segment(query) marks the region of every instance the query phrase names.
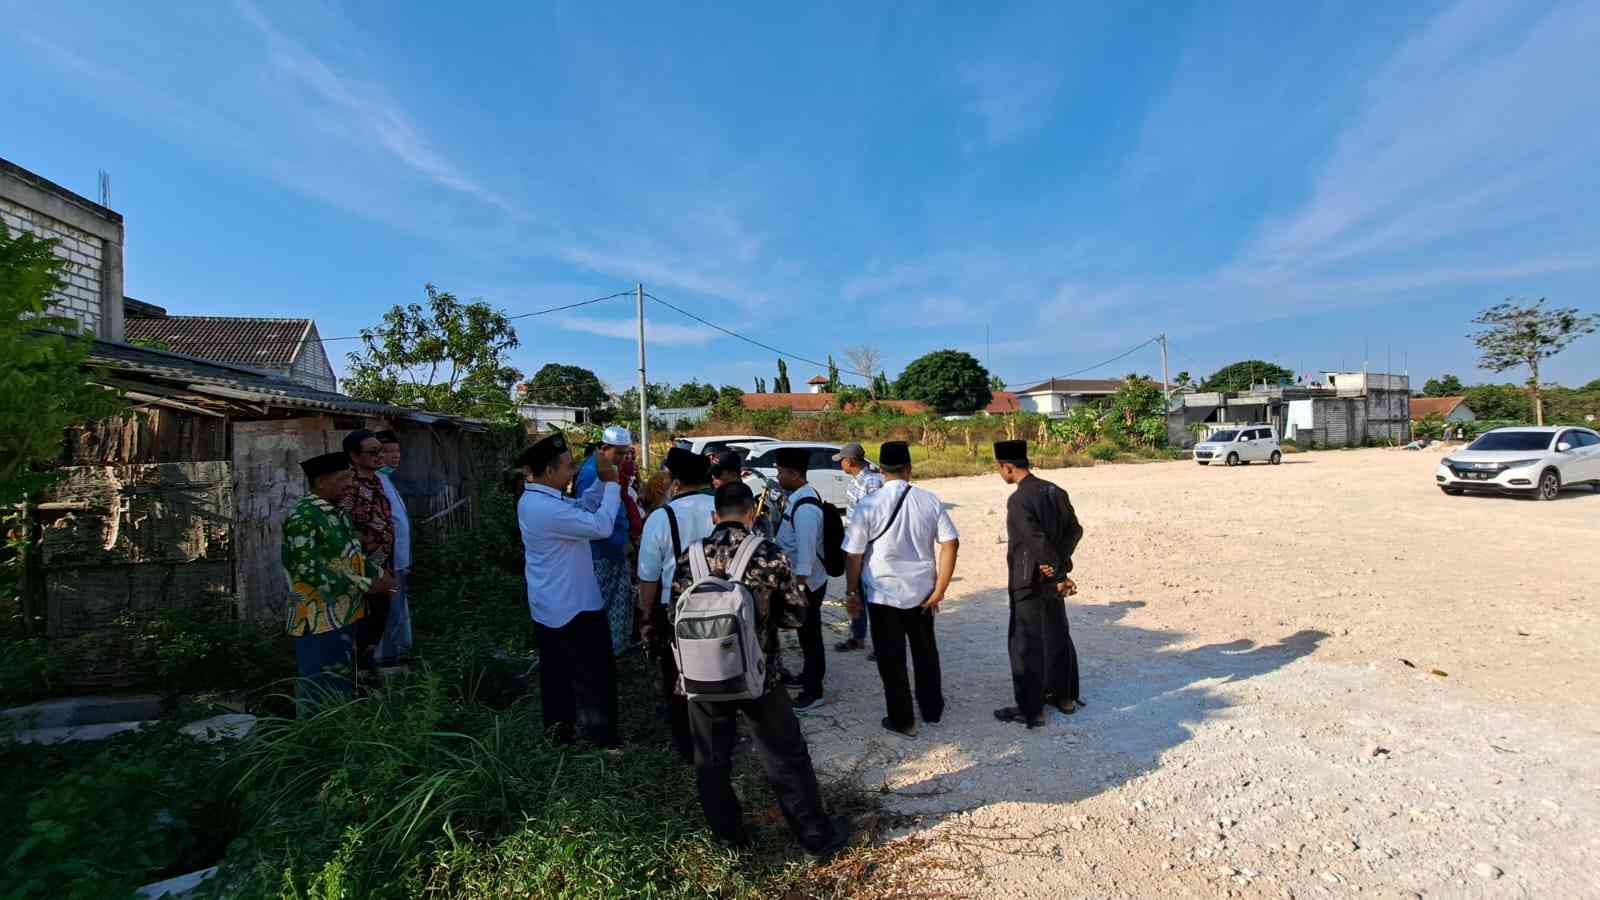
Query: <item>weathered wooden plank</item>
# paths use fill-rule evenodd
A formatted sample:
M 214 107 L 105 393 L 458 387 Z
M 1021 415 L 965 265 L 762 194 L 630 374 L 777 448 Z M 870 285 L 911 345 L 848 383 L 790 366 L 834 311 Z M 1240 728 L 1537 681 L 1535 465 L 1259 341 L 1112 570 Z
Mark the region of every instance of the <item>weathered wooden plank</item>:
M 73 566 L 155 562 L 178 563 L 231 558 L 233 494 L 231 466 L 225 461 L 123 466 L 85 466 L 64 468 L 64 478 L 49 489 L 43 504 L 86 505 L 87 509 L 70 509 L 43 521 L 40 546 L 41 563 L 47 571 Z
M 184 564 L 147 563 L 136 565 L 80 566 L 50 570 L 46 572 L 47 620 L 51 637 L 126 631 L 127 623 L 158 611 L 222 603 L 230 594 L 232 567 L 231 560 L 207 560 Z

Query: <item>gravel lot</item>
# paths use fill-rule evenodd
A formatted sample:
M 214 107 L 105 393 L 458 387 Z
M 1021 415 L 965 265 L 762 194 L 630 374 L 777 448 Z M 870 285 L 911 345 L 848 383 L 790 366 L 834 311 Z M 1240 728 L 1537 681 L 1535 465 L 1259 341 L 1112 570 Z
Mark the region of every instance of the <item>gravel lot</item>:
M 1011 703 L 1005 644 L 1003 509 L 1009 489 L 995 477 L 927 481 L 950 506 L 963 540 L 956 581 L 938 624 L 948 708 L 944 722 L 907 741 L 881 731 L 882 685 L 862 653 L 829 653 L 828 704 L 806 722 L 814 756 L 824 773 L 857 772 L 906 818 L 901 834 L 940 838 L 923 856 L 927 890 L 1001 897 L 1309 896 L 1600 897 L 1600 639 L 1595 606 L 1600 597 L 1600 494 L 1579 488 L 1554 502 L 1443 496 L 1432 484 L 1435 451 L 1362 450 L 1291 455 L 1281 467 L 1204 468 L 1185 462 L 1041 472 L 1068 490 L 1087 529 L 1074 572 L 1081 589 L 1068 613 L 1083 665 L 1085 709 L 1033 732 L 995 722 L 990 710 Z M 843 608 L 826 610 L 841 633 Z

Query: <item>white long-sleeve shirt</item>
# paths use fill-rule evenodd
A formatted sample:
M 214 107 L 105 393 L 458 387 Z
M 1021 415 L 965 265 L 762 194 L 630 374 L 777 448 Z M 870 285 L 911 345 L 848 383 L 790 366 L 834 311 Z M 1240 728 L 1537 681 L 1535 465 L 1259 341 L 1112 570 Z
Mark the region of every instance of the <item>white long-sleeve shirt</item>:
M 697 493 L 678 497 L 652 512 L 644 524 L 638 556 L 638 576 L 641 582 L 661 582 L 660 604 L 670 604 L 672 586 L 676 572 L 676 556 L 672 548 L 671 528 L 665 511 L 669 506 L 673 511 L 679 527 L 680 550 L 684 550 L 710 536 L 713 529 L 714 498 L 706 494 Z
M 828 576 L 819 556 L 823 529 L 823 514 L 820 506 L 812 504 L 797 508 L 798 501 L 807 497 L 821 499 L 814 487 L 809 483 L 789 494 L 786 507 L 789 511 L 783 518 L 775 538 L 780 548 L 790 559 L 793 575 L 806 581 L 808 589 L 813 590 L 827 586 Z
M 518 503 L 518 519 L 525 550 L 525 572 L 531 618 L 540 625 L 552 628 L 564 627 L 580 612 L 600 610 L 605 606 L 594 571 L 589 542 L 611 535 L 621 495 L 618 483 L 597 481 L 577 502 L 544 485 L 528 484 Z
M 405 572 L 411 568 L 411 536 L 407 511 L 404 502 L 389 476 L 380 472 L 378 477 L 390 502 L 392 523 L 395 540 L 393 559 L 393 567 L 396 572 Z

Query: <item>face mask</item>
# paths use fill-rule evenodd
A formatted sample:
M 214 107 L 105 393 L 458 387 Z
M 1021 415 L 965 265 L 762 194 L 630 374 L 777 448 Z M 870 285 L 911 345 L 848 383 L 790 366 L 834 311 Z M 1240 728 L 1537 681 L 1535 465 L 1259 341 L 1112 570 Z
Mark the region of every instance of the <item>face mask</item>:
M 395 471 L 393 467 L 385 465 L 376 470 L 383 475 L 391 475 Z

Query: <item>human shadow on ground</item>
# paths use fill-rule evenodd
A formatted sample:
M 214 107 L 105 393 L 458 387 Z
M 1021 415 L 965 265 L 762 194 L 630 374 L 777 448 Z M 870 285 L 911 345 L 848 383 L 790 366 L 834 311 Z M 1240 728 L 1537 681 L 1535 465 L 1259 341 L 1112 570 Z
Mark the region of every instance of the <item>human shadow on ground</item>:
M 1005 591 L 994 590 L 971 595 L 941 616 L 940 630 L 946 700 L 945 724 L 924 728 L 910 741 L 886 735 L 869 741 L 870 751 L 877 751 L 891 811 L 914 818 L 920 828 L 935 824 L 952 813 L 1002 802 L 1069 803 L 1097 795 L 1160 767 L 1163 755 L 1189 741 L 1198 724 L 1221 715 L 1236 703 L 1220 688 L 1270 673 L 1313 653 L 1328 633 L 1302 629 L 1265 645 L 1246 639 L 1182 648 L 1183 632 L 1134 627 L 1122 622 L 1130 611 L 1147 605 L 1139 600 L 1099 604 L 1071 603 L 1068 615 L 1080 660 L 1081 692 L 1087 704 L 1071 717 L 1051 710 L 1047 726 L 1031 730 L 994 720 L 991 710 L 1014 702 L 1004 642 Z M 1002 616 L 994 646 L 952 638 L 965 618 Z M 952 749 L 959 764 L 951 770 L 910 783 L 895 775 L 896 768 L 950 758 Z M 968 652 L 994 657 L 964 683 L 951 683 L 951 656 Z

